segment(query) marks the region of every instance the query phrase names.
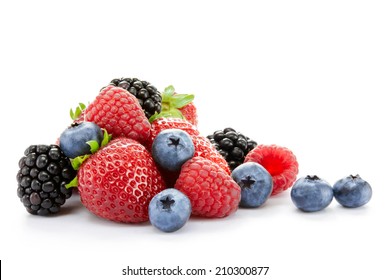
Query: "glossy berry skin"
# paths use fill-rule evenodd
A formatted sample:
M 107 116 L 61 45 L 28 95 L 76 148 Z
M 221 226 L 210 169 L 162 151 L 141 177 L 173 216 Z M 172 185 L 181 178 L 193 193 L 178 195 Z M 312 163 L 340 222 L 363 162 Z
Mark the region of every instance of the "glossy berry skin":
M 271 196 L 282 192 L 286 190 L 292 186 L 296 179 L 298 174 L 298 163 L 296 158 L 294 154 L 287 148 L 275 145 L 257 145 L 254 149 L 250 151 L 246 157 L 244 162 L 256 162 L 263 166 L 271 175 L 273 179 L 273 190 Z
M 334 184 L 333 189 L 334 196 L 337 202 L 339 202 L 342 206 L 350 208 L 354 208 L 362 206 L 369 202 L 372 196 L 372 189 L 369 183 L 361 178 L 358 174 L 355 176 L 351 175 L 342 179 L 341 179 Z
M 136 223 L 148 221 L 148 205 L 153 196 L 165 189 L 165 185 L 153 159 L 149 152 L 139 143 L 131 139 L 120 137 L 111 141 L 105 146 L 89 157 L 81 166 L 78 172 L 78 188 L 82 202 L 87 209 L 96 215 L 102 218 L 118 222 L 129 223 Z
M 150 203 L 148 209 L 150 223 L 158 229 L 164 232 L 172 232 L 176 231 L 184 226 L 188 220 L 191 214 L 191 205 L 190 201 L 186 195 L 174 188 L 163 190 L 163 191 L 154 196 Z
M 266 169 L 257 163 L 253 162 L 248 162 L 242 164 L 233 170 L 231 176 L 237 183 L 241 188 L 241 197 L 240 206 L 242 207 L 251 208 L 258 207 L 264 204 L 271 194 L 273 185 L 272 178 Z
M 195 150 L 194 145 L 191 138 L 189 134 L 182 130 L 178 129 L 168 129 L 159 133 L 155 139 L 152 146 L 152 154 L 155 161 L 164 169 L 170 171 L 179 171 L 182 165 L 188 160 L 193 157 Z
M 31 145 L 25 152 L 23 157 L 19 160 L 19 170 L 17 174 L 17 179 L 18 185 L 17 194 L 26 209 L 30 214 L 44 216 L 54 214 L 59 212 L 61 207 L 72 194 L 72 190 L 66 188 L 65 186 L 76 176 L 76 172 L 72 168 L 69 158 L 66 157 L 57 145 Z
M 232 128 L 227 128 L 215 131 L 213 134 L 206 136 L 218 151 L 227 161 L 231 170 L 234 170 L 238 166 L 243 163 L 247 154 L 257 146 L 257 143 L 244 135 L 238 132 Z
M 216 164 L 207 159 L 200 157 L 194 157 L 187 161 L 182 167 L 179 177 L 176 182 L 175 188 L 182 192 L 190 199 L 192 207 L 192 215 L 211 218 L 220 218 L 228 216 L 235 212 L 237 210 L 241 196 L 241 189 L 233 179 L 223 170 Z
M 319 211 L 325 208 L 330 204 L 333 199 L 333 190 L 331 186 L 325 181 L 316 176 L 306 176 L 308 177 L 301 178 L 296 181 L 293 186 L 290 193 L 292 201 L 297 208 L 305 212 L 314 212 Z
M 140 105 L 136 97 L 123 88 L 110 85 L 102 89 L 100 93 L 96 98 L 85 110 L 85 117 L 86 121 L 94 122 L 102 128 L 106 129 L 108 133 L 112 135 L 113 138 L 122 137 L 126 137 L 142 143 L 146 141 L 150 134 L 151 126 Z
M 90 154 L 90 146 L 86 143 L 89 141 L 95 141 L 100 144 L 103 139 L 103 133 L 100 127 L 94 123 L 90 122 L 81 122 L 83 123 L 73 125 L 65 130 L 60 136 L 59 141 L 60 147 L 66 156 L 70 158 L 74 158 L 83 155 Z

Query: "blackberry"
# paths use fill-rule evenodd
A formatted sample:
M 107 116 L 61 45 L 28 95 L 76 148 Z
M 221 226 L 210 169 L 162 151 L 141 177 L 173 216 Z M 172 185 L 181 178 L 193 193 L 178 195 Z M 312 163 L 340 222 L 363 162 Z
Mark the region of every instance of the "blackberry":
M 244 162 L 245 157 L 248 153 L 250 151 L 256 147 L 257 143 L 244 135 L 238 132 L 232 128 L 226 128 L 223 130 L 219 130 L 215 131 L 212 135 L 208 135 L 207 137 L 221 155 L 225 158 L 228 163 L 231 170 L 235 169 L 238 166 Z
M 19 161 L 19 170 L 17 174 L 17 179 L 18 185 L 17 194 L 27 211 L 32 214 L 45 216 L 46 215 L 57 213 L 65 202 L 72 194 L 72 189 L 68 189 L 64 186 L 71 181 L 76 175 L 76 171 L 73 169 L 69 159 L 64 155 L 59 146 L 55 145 L 32 145 L 25 150 L 24 155 Z
M 125 89 L 135 96 L 138 100 L 145 114 L 148 119 L 156 113 L 160 113 L 162 108 L 161 104 L 162 100 L 161 93 L 152 85 L 149 82 L 140 80 L 136 78 L 122 78 L 118 79 L 113 79 L 110 83 L 110 85 L 121 87 Z

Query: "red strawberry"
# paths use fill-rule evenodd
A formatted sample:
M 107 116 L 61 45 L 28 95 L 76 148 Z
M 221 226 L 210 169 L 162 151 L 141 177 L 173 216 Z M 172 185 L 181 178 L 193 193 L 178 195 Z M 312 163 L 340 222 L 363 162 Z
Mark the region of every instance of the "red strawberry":
M 182 114 L 186 120 L 195 126 L 199 125 L 198 124 L 198 120 L 197 111 L 196 107 L 193 102 L 191 102 L 186 105 L 180 108 L 179 109 Z
M 173 86 L 168 86 L 162 94 L 162 109 L 160 113 L 153 116 L 150 119 L 151 122 L 157 119 L 162 117 L 169 118 L 178 118 L 186 120 L 195 126 L 197 126 L 198 122 L 197 115 L 197 111 L 195 106 L 193 102 L 194 96 L 193 94 L 179 94 L 175 93 L 175 90 Z
M 298 173 L 298 163 L 296 158 L 294 154 L 287 148 L 274 145 L 259 145 L 248 153 L 246 157 L 244 162 L 256 162 L 263 166 L 271 175 L 273 179 L 273 190 L 271 195 L 275 195 L 291 187 L 296 180 Z
M 137 98 L 124 89 L 119 87 L 111 86 L 106 86 L 96 98 L 85 110 L 85 119 L 95 123 L 101 127 L 106 129 L 114 138 L 123 136 L 141 142 L 146 141 L 150 134 L 151 127 L 149 122 L 144 113 L 142 108 L 138 102 Z
M 149 152 L 140 143 L 124 137 L 120 137 L 113 140 L 93 154 L 88 159 L 82 163 L 78 172 L 78 185 L 81 201 L 89 211 L 100 217 L 110 220 L 127 223 L 134 223 L 143 222 L 148 220 L 148 204 L 155 194 L 165 189 L 165 185 L 157 168 Z
M 150 152 L 152 145 L 152 144 L 156 136 L 162 131 L 166 129 L 169 129 L 174 128 L 183 130 L 187 132 L 190 136 L 195 135 L 199 135 L 199 130 L 198 132 L 197 128 L 187 121 L 183 119 L 177 118 L 167 118 L 163 117 L 157 119 L 152 122 L 151 127 L 151 131 L 150 136 L 145 145 L 148 149 Z
M 208 160 L 201 157 L 194 157 L 186 162 L 182 167 L 179 178 L 178 178 L 174 187 L 187 195 L 191 202 L 193 215 L 212 218 L 221 218 L 229 215 L 233 213 L 237 210 L 240 201 L 241 193 L 240 188 L 234 180 L 216 164 Z

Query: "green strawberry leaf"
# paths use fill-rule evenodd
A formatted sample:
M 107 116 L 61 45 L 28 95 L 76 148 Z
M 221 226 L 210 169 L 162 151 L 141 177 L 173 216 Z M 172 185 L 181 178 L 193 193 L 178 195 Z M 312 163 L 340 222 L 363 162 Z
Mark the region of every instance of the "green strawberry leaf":
M 91 149 L 90 150 L 92 154 L 98 151 L 100 147 L 99 148 L 99 144 L 96 140 L 93 140 L 85 142 L 90 146 Z
M 158 113 L 156 113 L 149 118 L 149 122 L 151 123 L 155 120 L 159 118 L 177 118 L 184 119 L 184 117 L 182 113 L 177 109 L 176 108 L 172 108 L 168 111 L 163 111 L 157 114 Z
M 194 99 L 194 95 L 192 94 L 176 94 L 171 97 L 171 107 L 177 108 L 181 108 L 187 105 L 193 101 Z
M 82 111 L 86 109 L 86 105 L 82 103 L 79 103 L 79 104 L 78 108 L 77 106 L 74 112 L 73 109 L 70 109 L 70 116 L 72 120 L 75 120 L 81 115 Z
M 167 97 L 172 96 L 174 94 L 175 90 L 175 88 L 171 85 L 169 86 L 164 89 L 163 96 L 165 95 Z
M 78 187 L 78 178 L 76 175 L 75 177 L 72 181 L 65 185 L 66 189 L 68 189 L 72 187 Z
M 103 129 L 104 134 L 103 135 L 103 139 L 101 143 L 100 148 L 101 148 L 107 145 L 111 139 L 112 137 L 112 136 L 110 133 L 109 135 L 106 129 Z
M 106 129 L 103 129 L 103 139 L 100 145 L 99 144 L 96 140 L 87 141 L 86 143 L 91 147 L 90 152 L 91 150 L 91 154 L 84 155 L 76 157 L 77 158 L 70 159 L 72 167 L 76 171 L 80 169 L 81 166 L 91 155 L 92 154 L 96 153 L 99 149 L 107 145 L 111 139 L 112 135 L 108 133 Z M 70 183 L 66 184 L 66 188 L 77 187 L 78 185 L 78 180 L 77 175 Z
M 71 159 L 70 158 L 71 164 L 74 170 L 78 171 L 83 162 L 84 162 L 92 155 L 88 154 L 86 155 L 78 156 L 78 157 Z

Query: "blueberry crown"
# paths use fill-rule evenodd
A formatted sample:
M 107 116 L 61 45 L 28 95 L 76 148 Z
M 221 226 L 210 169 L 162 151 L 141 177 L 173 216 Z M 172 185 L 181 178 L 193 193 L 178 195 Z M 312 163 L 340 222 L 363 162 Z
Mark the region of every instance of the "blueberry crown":
M 307 175 L 305 179 L 310 180 L 320 180 L 320 178 L 316 175 Z

